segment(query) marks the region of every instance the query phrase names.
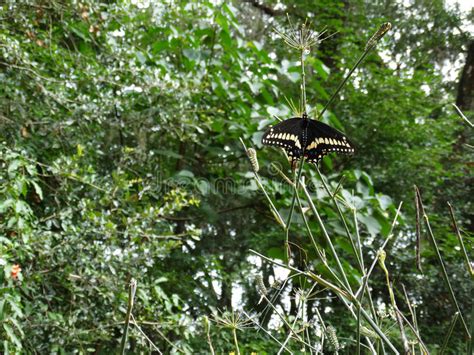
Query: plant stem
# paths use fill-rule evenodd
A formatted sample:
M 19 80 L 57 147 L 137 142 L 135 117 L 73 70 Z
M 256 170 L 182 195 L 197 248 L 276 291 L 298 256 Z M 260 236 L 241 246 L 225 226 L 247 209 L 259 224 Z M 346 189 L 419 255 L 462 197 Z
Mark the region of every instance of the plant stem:
M 306 111 L 306 95 L 305 82 L 305 78 L 304 57 L 304 53 L 305 49 L 301 47 L 300 51 L 300 55 L 301 73 L 302 80 L 301 87 L 301 113 L 305 113 Z
M 360 351 L 361 349 L 360 345 L 361 341 L 360 334 L 361 321 L 360 316 L 361 318 L 361 313 L 360 308 L 358 308 L 357 313 L 357 323 L 356 342 L 356 347 L 357 345 L 356 351 L 357 355 L 360 355 Z
M 319 120 L 323 115 L 335 98 L 345 84 L 348 80 L 355 70 L 361 63 L 367 55 L 371 49 L 373 47 L 369 47 L 371 48 L 366 49 L 359 58 L 355 65 L 352 68 L 343 80 L 339 85 L 336 90 L 332 95 L 329 100 L 318 115 L 317 120 Z
M 316 171 L 326 191 L 331 198 L 337 210 L 341 220 L 343 223 L 346 234 L 349 240 L 354 254 L 357 260 L 360 269 L 363 274 L 364 272 L 364 268 L 363 263 L 358 253 L 352 237 L 341 209 L 335 197 L 337 189 L 334 193 L 331 193 L 331 192 L 328 185 L 327 184 L 324 180 L 322 173 L 320 171 L 318 166 L 316 164 Z
M 453 105 L 457 112 L 460 117 L 472 128 L 474 128 L 474 124 L 468 119 L 458 107 L 456 104 L 453 104 Z
M 308 221 L 304 212 L 303 207 L 299 194 L 296 194 L 297 201 L 299 206 L 302 217 L 308 234 L 314 247 L 316 252 L 323 263 L 325 265 L 327 265 L 327 260 L 325 256 L 321 250 L 318 246 L 315 240 L 309 225 Z
M 418 332 L 410 323 L 403 314 L 402 312 L 397 309 L 395 309 L 396 312 L 399 316 L 409 327 L 410 328 L 417 339 L 420 345 L 423 349 L 423 353 L 429 355 L 429 353 L 428 349 L 422 340 Z
M 379 250 L 380 251 L 384 250 L 384 249 L 393 236 L 392 232 L 393 232 L 394 227 L 398 218 L 402 205 L 403 202 L 400 202 L 400 203 L 390 229 L 389 233 L 382 246 Z M 363 284 L 358 290 L 355 295 L 357 297 L 362 291 L 366 289 L 368 285 L 368 281 L 374 268 L 377 263 L 377 257 L 375 257 L 369 270 L 367 273 L 366 277 Z
M 365 274 L 365 268 L 363 259 L 362 244 L 359 231 L 359 228 L 357 216 L 357 210 L 355 207 L 353 210 L 353 220 L 355 231 L 357 246 L 358 246 L 359 256 L 360 257 L 359 261 L 362 273 L 363 274 Z
M 459 306 L 450 282 L 448 276 L 443 260 L 432 231 L 429 221 L 428 216 L 424 214 L 425 225 L 426 225 L 430 239 L 435 250 L 436 254 L 444 280 L 448 288 L 451 299 L 455 307 L 459 314 L 460 319 L 463 325 L 464 330 L 468 338 L 472 337 L 471 336 L 466 323 L 463 317 Z
M 266 191 L 261 181 L 259 174 L 255 171 L 253 171 L 257 184 L 264 194 L 271 208 L 271 210 L 275 217 L 278 223 L 286 230 L 286 226 L 282 218 L 270 197 Z M 245 153 L 248 155 L 248 150 L 242 138 L 240 138 L 241 144 L 243 145 Z
M 262 327 L 258 322 L 254 320 L 254 318 L 249 315 L 244 311 L 242 311 L 249 321 L 252 321 L 254 325 L 265 333 L 273 340 L 281 346 L 282 344 L 279 340 L 272 335 L 269 331 Z M 294 354 L 287 348 L 284 349 L 291 354 Z
M 264 295 L 262 295 L 263 299 L 267 302 L 274 311 L 275 313 L 282 321 L 288 328 L 295 338 L 296 339 L 300 342 L 306 345 L 312 349 L 314 349 L 311 345 L 311 344 L 306 343 L 298 334 L 288 322 L 285 316 L 281 314 L 268 298 Z M 252 251 L 256 254 L 262 257 L 261 255 L 254 251 Z M 283 267 L 287 265 L 279 264 Z M 286 341 L 284 344 L 286 345 Z
M 421 211 L 428 233 L 428 235 L 434 250 L 439 263 L 442 275 L 448 289 L 450 296 L 452 302 L 457 311 L 467 337 L 470 340 L 472 340 L 471 335 L 463 316 L 458 303 L 449 279 L 447 271 L 439 249 L 432 230 L 431 227 L 428 216 L 425 212 L 420 191 L 416 186 L 416 193 L 418 198 Z
M 391 304 L 396 313 L 396 319 L 399 326 L 400 334 L 405 354 L 409 354 L 410 350 L 408 342 L 404 329 L 402 320 L 399 314 L 400 313 L 396 302 L 392 286 L 390 281 L 389 272 L 385 264 L 386 254 L 385 252 L 378 254 L 378 259 L 380 267 L 382 268 L 385 274 L 386 278 L 387 288 L 389 293 Z
M 205 316 L 204 319 L 206 331 L 207 337 L 207 341 L 210 349 L 211 355 L 215 355 L 214 346 L 213 348 L 212 340 L 210 334 L 210 324 L 209 320 L 207 316 Z
M 240 355 L 239 344 L 238 345 L 237 331 L 235 327 L 233 328 L 232 329 L 233 336 L 234 342 L 234 344 L 236 348 L 237 354 Z
M 442 355 L 443 355 L 446 350 L 446 348 L 448 344 L 457 321 L 459 314 L 457 311 L 453 316 L 451 321 L 450 326 L 447 333 L 445 337 L 441 348 L 439 354 Z
M 339 258 L 337 254 L 333 244 L 330 238 L 323 222 L 313 202 L 311 197 L 304 184 L 302 184 L 302 187 L 307 199 L 314 214 L 320 226 L 324 236 L 330 248 L 332 254 L 336 262 L 337 267 L 343 278 L 345 286 L 351 291 L 351 288 L 346 275 Z
M 304 162 L 304 146 L 303 148 L 303 153 L 301 159 L 299 168 L 295 183 L 295 188 L 286 225 L 285 236 L 285 244 L 287 264 L 290 262 L 289 236 L 289 231 L 296 200 L 296 196 L 299 186 L 300 176 L 301 178 Z M 302 81 L 301 86 L 301 101 L 300 105 L 301 113 L 302 114 L 306 112 L 306 97 L 305 80 L 304 57 L 305 48 L 300 48 L 300 60 Z M 300 34 L 302 37 L 302 28 Z
M 369 315 L 362 307 L 360 303 L 350 291 L 345 289 L 345 285 L 341 284 L 342 289 L 324 279 L 318 275 L 315 274 L 310 271 L 304 272 L 294 267 L 280 263 L 257 252 L 251 249 L 249 251 L 263 259 L 268 261 L 273 264 L 290 270 L 309 278 L 327 288 L 331 290 L 336 294 L 346 307 L 354 318 L 356 318 L 356 314 L 347 301 L 351 301 L 358 310 L 360 307 L 361 314 L 367 321 L 373 329 L 395 354 L 399 354 L 398 350 L 394 346 Z M 372 350 L 373 346 L 369 339 L 367 342 Z M 281 317 L 276 309 L 272 304 L 271 306 L 277 314 Z M 288 325 L 285 319 L 282 318 L 283 322 Z
M 302 173 L 304 162 L 304 155 L 301 159 L 299 168 L 294 185 L 295 185 L 295 189 L 293 195 L 289 213 L 286 225 L 285 231 L 286 237 L 285 237 L 286 259 L 286 260 L 289 265 L 290 260 L 289 239 L 289 232 L 291 224 L 291 221 L 296 201 L 297 192 L 299 187 L 299 183 Z
M 453 225 L 463 254 L 468 271 L 469 272 L 471 277 L 474 277 L 474 272 L 465 247 L 461 234 L 456 222 L 452 205 L 448 202 L 447 202 L 449 209 Z
M 132 278 L 129 285 L 129 293 L 128 304 L 125 322 L 123 334 L 121 342 L 120 351 L 121 354 L 124 355 L 125 353 L 125 349 L 127 340 L 128 332 L 134 301 L 135 294 L 137 285 L 137 281 L 136 280 Z
M 284 342 L 280 348 L 277 354 L 278 355 L 280 355 L 283 351 L 288 343 L 291 337 L 291 336 L 295 331 L 295 326 L 298 319 L 299 313 L 303 305 L 300 299 L 298 303 L 298 308 L 296 312 L 296 315 L 290 330 Z M 303 340 L 303 345 L 304 343 L 304 337 Z M 301 320 L 304 321 L 304 319 Z

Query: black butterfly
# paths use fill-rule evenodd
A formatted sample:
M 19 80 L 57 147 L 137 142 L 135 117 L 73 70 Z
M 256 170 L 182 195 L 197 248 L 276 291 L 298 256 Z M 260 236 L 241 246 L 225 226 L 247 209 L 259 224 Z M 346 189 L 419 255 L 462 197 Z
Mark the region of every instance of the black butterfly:
M 265 132 L 262 138 L 262 145 L 275 146 L 283 148 L 292 160 L 292 163 L 300 158 L 304 155 L 307 162 L 313 163 L 317 163 L 327 154 L 331 152 L 350 154 L 354 153 L 354 149 L 352 145 L 345 135 L 337 130 L 319 121 L 309 119 L 306 113 L 303 113 L 302 117 L 293 117 L 277 124 Z

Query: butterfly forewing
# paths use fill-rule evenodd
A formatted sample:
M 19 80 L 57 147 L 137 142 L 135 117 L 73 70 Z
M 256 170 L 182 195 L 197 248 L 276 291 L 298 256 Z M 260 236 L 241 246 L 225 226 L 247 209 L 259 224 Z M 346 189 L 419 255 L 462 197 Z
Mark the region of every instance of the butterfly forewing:
M 303 119 L 298 117 L 294 117 L 284 121 L 272 127 L 263 134 L 262 141 L 263 145 L 275 146 L 284 148 L 287 153 L 290 157 L 299 157 L 302 155 L 304 142 L 303 139 L 303 134 L 305 123 Z
M 319 162 L 323 156 L 331 152 L 346 154 L 352 154 L 354 150 L 353 146 L 344 134 L 333 128 L 319 121 L 299 117 L 295 117 L 284 121 L 272 127 L 264 133 L 261 144 L 275 146 L 283 148 L 292 159 L 298 159 L 304 154 L 308 162 L 315 163 Z

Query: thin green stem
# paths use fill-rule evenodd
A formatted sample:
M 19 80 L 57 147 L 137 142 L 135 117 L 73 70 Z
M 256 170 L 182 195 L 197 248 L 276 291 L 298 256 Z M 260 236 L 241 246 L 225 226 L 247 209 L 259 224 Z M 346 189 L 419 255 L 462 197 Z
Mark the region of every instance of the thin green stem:
M 336 262 L 337 267 L 343 278 L 345 286 L 350 290 L 352 289 L 348 281 L 347 276 L 338 256 L 336 251 L 323 222 L 316 207 L 313 202 L 311 197 L 304 184 L 302 184 L 302 188 L 305 194 L 309 204 L 320 226 L 324 236 L 330 248 L 332 254 Z
M 285 229 L 286 227 L 285 223 L 282 218 L 270 197 L 266 191 L 261 181 L 259 174 L 255 171 L 253 169 L 253 171 L 257 184 L 264 194 L 270 206 L 271 210 L 275 217 L 278 223 Z M 246 154 L 248 155 L 248 150 L 242 138 L 239 138 Z
M 255 321 L 254 317 L 252 317 L 244 311 L 242 311 L 249 321 L 253 321 L 252 322 L 258 329 L 263 331 L 265 333 L 273 340 L 281 346 L 282 344 L 278 339 L 273 336 L 270 332 L 263 327 L 256 321 Z M 292 353 L 289 349 L 285 348 L 285 350 L 292 354 Z
M 289 237 L 289 232 L 294 209 L 296 203 L 296 199 L 297 193 L 299 186 L 299 182 L 302 174 L 304 162 L 304 155 L 301 159 L 299 169 L 297 173 L 296 179 L 294 185 L 295 183 L 295 188 L 292 199 L 292 203 L 291 203 L 288 217 L 286 225 L 285 232 L 286 236 L 285 237 L 286 259 L 287 263 L 291 262 L 290 261 Z
M 344 297 L 347 299 L 352 299 L 351 294 L 346 290 L 337 286 L 317 275 L 309 271 L 304 272 L 290 265 L 286 265 L 278 262 L 259 253 L 251 249 L 249 251 L 262 258 L 263 259 L 268 261 L 275 265 L 279 266 L 300 274 L 309 278 L 319 283 L 323 286 Z M 340 286 L 345 287 L 346 286 Z
M 356 318 L 356 314 L 348 302 L 348 300 L 352 302 L 358 310 L 360 308 L 363 318 L 367 320 L 367 321 L 373 329 L 379 336 L 390 348 L 395 354 L 399 354 L 398 350 L 394 346 L 378 326 L 362 307 L 360 303 L 350 291 L 351 290 L 345 290 L 345 287 L 342 283 L 340 288 L 317 275 L 309 271 L 305 272 L 291 266 L 280 263 L 257 252 L 251 249 L 250 252 L 273 264 L 290 270 L 307 277 L 327 288 L 333 291 L 339 298 L 350 312 L 354 318 Z M 367 339 L 370 348 L 374 351 L 373 346 L 369 339 Z M 272 304 L 272 308 L 277 312 L 276 308 Z M 283 318 L 283 322 L 287 322 Z
M 448 201 L 447 203 L 449 207 L 450 214 L 455 231 L 463 254 L 467 269 L 470 274 L 471 277 L 474 277 L 474 269 L 473 269 L 466 250 L 460 231 L 457 225 L 456 220 L 454 215 L 454 211 L 452 206 Z
M 298 303 L 298 307 L 295 318 L 292 325 L 291 324 L 291 328 L 285 340 L 279 350 L 277 354 L 278 355 L 280 355 L 283 351 L 288 343 L 293 333 L 295 333 L 295 326 L 298 319 L 299 313 L 302 306 L 302 304 L 301 299 Z M 304 338 L 302 338 L 303 343 L 304 345 Z
M 400 202 L 399 206 L 397 210 L 388 235 L 379 251 L 383 251 L 388 243 L 391 239 L 393 236 L 393 230 L 401 210 L 402 204 L 404 202 Z M 368 271 L 363 284 L 358 290 L 355 295 L 357 297 L 362 291 L 366 289 L 368 285 L 368 281 L 377 263 L 378 258 L 376 256 L 373 261 L 371 266 Z
M 389 347 L 395 354 L 399 354 L 398 350 L 395 347 L 372 319 L 369 315 L 362 307 L 358 301 L 356 299 L 358 309 L 360 309 L 362 315 L 371 326 L 374 330 L 379 336 Z
M 357 323 L 356 342 L 356 347 L 357 345 L 356 351 L 357 355 L 360 355 L 361 351 L 361 340 L 360 336 L 361 318 L 360 320 L 361 315 L 360 306 L 357 311 Z
M 471 287 L 471 315 L 470 330 L 472 335 L 474 332 L 474 301 L 472 301 L 473 297 L 473 292 L 474 288 Z M 467 346 L 468 354 L 472 354 L 474 349 L 474 337 L 470 336 L 472 337 L 468 340 Z
M 463 316 L 458 303 L 449 279 L 447 271 L 431 227 L 428 216 L 425 211 L 419 189 L 415 185 L 415 189 L 421 211 L 425 224 L 431 244 L 432 245 L 439 264 L 442 275 L 449 292 L 451 300 L 458 313 L 465 332 L 468 339 L 471 339 L 471 335 L 468 327 Z
M 459 316 L 459 313 L 456 312 L 453 316 L 451 321 L 450 326 L 447 333 L 445 337 L 441 348 L 439 354 L 442 355 L 445 353 L 446 349 L 450 339 L 455 326 Z
M 411 304 L 405 287 L 403 283 L 402 286 L 403 292 L 405 299 L 406 303 L 408 307 L 410 314 L 412 318 L 413 324 L 414 329 L 419 333 L 419 330 L 415 313 Z
M 233 336 L 234 342 L 234 346 L 235 344 L 237 354 L 240 355 L 240 351 L 238 341 L 237 335 L 237 331 L 235 327 L 233 328 L 232 329 Z
M 353 221 L 355 230 L 356 240 L 358 248 L 359 254 L 360 259 L 359 260 L 361 268 L 363 274 L 365 274 L 365 268 L 363 259 L 362 244 L 359 231 L 359 227 L 357 217 L 357 210 L 355 207 L 353 210 Z
M 299 187 L 299 181 L 302 173 L 304 162 L 304 150 L 301 159 L 299 168 L 295 182 L 295 189 L 292 200 L 289 213 L 285 231 L 285 239 L 286 259 L 288 264 L 290 261 L 289 236 L 289 233 L 291 222 L 292 217 L 295 205 L 297 191 Z M 301 102 L 300 106 L 301 110 L 301 114 L 306 113 L 306 92 L 305 85 L 304 52 L 305 48 L 301 48 L 300 51 L 301 77 L 302 75 L 301 92 Z M 302 31 L 300 35 L 302 36 Z M 303 29 L 299 30 L 303 31 Z
M 327 266 L 327 261 L 325 256 L 321 250 L 318 246 L 315 240 L 309 225 L 308 221 L 304 212 L 303 206 L 300 198 L 298 192 L 296 195 L 297 200 L 304 223 L 305 227 L 317 254 L 325 266 L 326 264 Z
M 456 309 L 459 314 L 460 319 L 467 337 L 471 338 L 469 330 L 462 314 L 458 303 L 449 279 L 447 271 L 439 249 L 432 230 L 430 225 L 428 216 L 423 212 L 424 215 L 425 225 L 428 231 L 429 236 L 437 258 L 439 263 L 443 278 L 449 291 L 452 302 Z
M 133 315 L 133 313 L 130 314 L 133 323 L 132 323 L 136 328 L 148 342 L 153 349 L 154 350 L 159 354 L 161 355 L 162 353 L 159 349 L 153 342 L 146 334 L 137 323 Z M 176 345 L 170 344 L 174 347 L 180 352 L 184 352 L 183 351 L 175 346 Z
M 326 191 L 331 198 L 338 211 L 340 218 L 343 222 L 347 237 L 350 241 L 352 248 L 354 254 L 357 260 L 364 279 L 367 280 L 365 267 L 363 261 L 363 257 L 361 244 L 357 221 L 354 210 L 354 222 L 356 229 L 357 243 L 359 246 L 359 252 L 355 245 L 351 234 L 348 227 L 344 216 L 338 202 L 336 198 L 336 194 L 338 190 L 340 185 L 339 184 L 334 193 L 331 193 L 330 189 L 318 167 L 316 165 L 316 170 L 323 185 Z M 375 308 L 370 290 L 366 288 L 370 309 L 373 317 L 376 321 L 377 319 Z M 360 302 L 362 302 L 364 296 L 364 292 L 362 292 L 359 298 Z M 359 316 L 358 322 L 360 318 Z
M 301 113 L 305 113 L 306 111 L 306 94 L 305 83 L 305 79 L 306 73 L 305 75 L 304 60 L 304 55 L 305 49 L 301 47 L 300 54 L 301 74 L 302 81 L 301 86 Z
M 321 250 L 317 245 L 315 240 L 313 236 L 307 219 L 303 210 L 303 207 L 299 196 L 297 193 L 297 199 L 305 226 L 306 229 L 316 251 L 323 264 L 326 268 L 332 277 L 334 281 L 336 281 L 338 284 L 343 285 L 343 284 L 342 280 L 338 277 L 337 273 L 331 268 L 327 261 L 326 257 Z
M 349 72 L 343 80 L 339 85 L 336 90 L 332 95 L 329 100 L 318 115 L 317 120 L 319 120 L 323 115 L 328 108 L 329 106 L 334 100 L 337 95 L 346 83 L 355 70 L 361 63 L 367 55 L 371 49 L 373 47 L 369 47 L 369 48 L 365 50 L 359 58 L 356 63 Z
M 380 267 L 382 268 L 385 274 L 386 278 L 387 290 L 388 288 L 391 303 L 392 307 L 396 312 L 395 317 L 396 315 L 396 320 L 399 326 L 400 334 L 405 354 L 408 354 L 410 351 L 408 341 L 404 329 L 402 320 L 399 314 L 399 310 L 397 305 L 392 286 L 390 281 L 389 272 L 385 264 L 386 254 L 387 253 L 383 252 L 378 254 L 378 259 Z
M 122 355 L 125 354 L 126 342 L 127 344 L 128 331 L 130 323 L 131 315 L 133 307 L 135 294 L 137 285 L 137 281 L 135 279 L 131 279 L 129 286 L 129 294 L 127 310 L 123 333 L 121 341 L 120 352 Z
M 319 168 L 316 164 L 316 171 L 326 191 L 331 198 L 338 212 L 340 219 L 343 223 L 346 234 L 349 240 L 354 254 L 357 260 L 360 269 L 363 274 L 364 271 L 363 263 L 358 253 L 352 237 L 347 224 L 345 218 L 339 205 L 336 199 L 336 193 L 337 189 L 333 194 L 330 190 L 329 187 L 325 181 L 322 174 L 319 169 Z
M 418 331 L 414 328 L 406 318 L 401 311 L 398 310 L 398 308 L 395 308 L 395 311 L 400 318 L 407 324 L 412 331 L 415 336 L 423 349 L 423 350 L 425 354 L 429 354 L 429 350 L 428 349 L 421 338 Z
M 205 316 L 204 319 L 205 327 L 206 329 L 207 341 L 210 349 L 211 355 L 215 355 L 215 351 L 213 346 L 211 337 L 210 332 L 210 324 L 209 320 L 207 316 Z
M 456 104 L 453 104 L 453 105 L 456 110 L 456 111 L 461 118 L 472 128 L 474 128 L 474 124 L 468 119 L 458 107 Z
M 306 343 L 298 334 L 298 333 L 294 331 L 293 327 L 289 324 L 285 316 L 281 314 L 278 310 L 272 303 L 265 295 L 262 295 L 263 299 L 268 303 L 275 313 L 282 321 L 288 328 L 295 338 L 300 342 L 305 344 L 311 348 L 314 349 L 311 345 Z M 280 264 L 282 267 L 286 267 L 286 265 Z M 264 257 L 255 252 L 253 252 L 262 257 Z

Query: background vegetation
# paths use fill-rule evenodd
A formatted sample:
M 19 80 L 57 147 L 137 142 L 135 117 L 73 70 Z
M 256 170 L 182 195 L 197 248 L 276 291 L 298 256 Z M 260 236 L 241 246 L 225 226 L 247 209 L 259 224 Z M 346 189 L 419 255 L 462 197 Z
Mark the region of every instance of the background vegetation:
M 468 118 L 474 110 L 474 42 L 466 24 L 472 26 L 474 12 L 464 13 L 442 1 L 224 1 L 105 1 L 7 0 L 0 3 L 0 317 L 3 352 L 53 353 L 118 351 L 123 332 L 130 279 L 138 280 L 127 348 L 130 353 L 153 351 L 153 344 L 163 352 L 208 353 L 207 330 L 217 353 L 236 351 L 231 331 L 222 328 L 222 319 L 211 316 L 218 310 L 242 309 L 253 315 L 265 308 L 256 287 L 256 274 L 268 286 L 288 274 L 252 254 L 249 249 L 283 262 L 285 237 L 257 184 L 239 137 L 258 150 L 261 183 L 286 222 L 294 191 L 271 164 L 290 174 L 284 155 L 275 149 L 260 149 L 261 133 L 278 118 L 292 117 L 286 98 L 299 99 L 300 76 L 298 58 L 274 33 L 289 27 L 286 12 L 293 24 L 309 19 L 314 30 L 335 34 L 310 53 L 306 65 L 308 101 L 313 118 L 360 55 L 368 39 L 382 22 L 390 21 L 394 27 L 360 67 L 322 119 L 345 132 L 357 144 L 355 157 L 325 157 L 321 169 L 332 189 L 345 177 L 339 196 L 357 207 L 355 223 L 348 208 L 343 208 L 351 230 L 359 227 L 366 261 L 369 266 L 390 229 L 398 204 L 404 202 L 393 240 L 387 246 L 387 263 L 396 296 L 403 300 L 403 283 L 416 310 L 419 331 L 430 352 L 440 348 L 455 311 L 425 231 L 420 244 L 422 271 L 416 269 L 414 184 L 418 185 L 462 312 L 472 320 L 472 279 L 466 269 L 445 202 L 451 201 L 469 253 L 473 250 L 472 129 L 458 117 L 451 104 L 456 102 Z M 362 276 L 335 208 L 314 167 L 307 166 L 303 175 L 351 285 L 357 289 Z M 343 351 L 355 352 L 356 324 L 333 292 L 320 292 L 305 303 L 306 323 L 318 326 L 317 312 L 334 328 Z M 295 213 L 289 235 L 292 246 L 292 266 L 326 275 L 306 233 L 303 216 Z M 291 320 L 299 313 L 296 293 L 311 286 L 295 278 L 280 285 L 281 292 L 272 303 Z M 242 352 L 276 353 L 281 346 L 263 331 L 238 331 Z M 372 296 L 380 315 L 389 309 L 390 301 L 383 269 L 376 267 L 370 280 Z M 260 315 L 259 321 L 283 341 L 289 329 L 271 311 Z M 448 346 L 452 354 L 466 351 L 466 338 L 458 321 Z M 317 244 L 327 251 L 328 245 L 311 211 L 306 215 Z M 381 325 L 397 347 L 402 348 L 394 319 Z M 290 339 L 287 347 L 298 353 L 302 343 Z M 399 300 L 399 308 L 408 315 L 408 306 Z M 337 351 L 332 343 L 324 352 Z

